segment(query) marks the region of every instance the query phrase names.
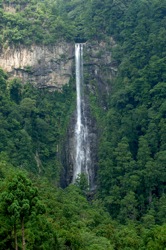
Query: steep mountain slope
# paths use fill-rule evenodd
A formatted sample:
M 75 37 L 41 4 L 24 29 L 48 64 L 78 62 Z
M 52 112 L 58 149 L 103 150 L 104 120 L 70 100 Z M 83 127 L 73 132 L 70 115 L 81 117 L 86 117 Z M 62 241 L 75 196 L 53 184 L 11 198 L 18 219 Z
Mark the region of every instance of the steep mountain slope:
M 160 1 L 158 2 L 139 2 L 135 1 L 135 5 L 131 4 L 124 14 L 117 38 L 119 42 L 115 52 L 115 57 L 119 62 L 119 70 L 118 75 L 112 88 L 114 93 L 111 96 L 109 109 L 108 109 L 105 128 L 106 130 L 101 144 L 100 157 L 100 168 L 99 173 L 100 191 L 101 195 L 105 200 L 108 208 L 111 214 L 123 221 L 128 218 L 135 220 L 145 215 L 145 213 L 151 214 L 153 211 L 158 212 L 158 205 L 165 196 L 165 182 L 166 178 L 165 171 L 166 156 L 165 139 L 165 119 L 166 111 L 165 107 L 166 57 L 166 49 L 165 44 L 166 38 L 165 21 L 165 3 Z M 161 220 L 155 212 L 154 216 L 157 221 Z

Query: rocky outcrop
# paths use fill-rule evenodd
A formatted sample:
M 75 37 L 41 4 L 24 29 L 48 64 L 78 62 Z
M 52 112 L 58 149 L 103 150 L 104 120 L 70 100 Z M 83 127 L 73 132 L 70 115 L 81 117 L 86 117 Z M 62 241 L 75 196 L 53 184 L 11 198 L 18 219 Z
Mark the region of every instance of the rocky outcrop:
M 8 4 L 3 4 L 3 8 L 5 12 L 14 13 L 16 13 L 16 10 L 15 5 L 11 4 L 6 5 Z
M 24 46 L 16 47 L 10 47 L 1 51 L 0 56 L 0 67 L 9 73 L 10 77 L 18 77 L 22 79 L 23 83 L 31 83 L 35 85 L 40 88 L 45 88 L 43 87 L 61 89 L 63 85 L 68 83 L 72 74 L 72 67 L 74 63 L 74 55 L 73 57 L 74 49 L 74 44 L 62 42 L 52 46 L 41 46 L 33 45 L 29 47 L 22 47 Z
M 56 44 L 51 46 L 41 46 L 33 45 L 28 47 L 22 46 L 3 48 L 0 53 L 0 67 L 9 73 L 10 78 L 17 77 L 21 78 L 24 83 L 28 82 L 33 84 L 40 88 L 44 88 L 45 87 L 50 88 L 61 89 L 63 85 L 68 83 L 73 72 L 74 64 L 74 43 L 60 42 Z M 112 61 L 111 51 L 109 50 L 116 44 L 111 37 L 109 42 L 105 42 L 89 41 L 84 44 L 84 68 L 86 77 L 85 78 L 85 82 L 88 81 L 87 84 L 91 92 L 94 92 L 94 88 L 97 87 L 102 100 L 102 94 L 108 94 L 110 91 L 110 82 L 116 73 L 117 69 L 115 62 Z
M 117 72 L 117 63 L 113 60 L 112 55 L 112 50 L 116 45 L 115 41 L 111 38 L 106 42 L 102 41 L 98 42 L 97 41 L 87 42 L 84 47 L 84 66 L 85 84 L 88 91 L 86 91 L 96 95 L 101 106 L 105 109 L 107 108 L 107 98 L 111 92 L 111 87 L 113 78 L 116 76 Z
M 20 12 L 21 11 L 28 5 L 28 0 L 27 2 L 23 1 L 25 2 L 19 1 L 3 1 L 2 7 L 3 7 L 4 12 L 7 12 L 15 14 L 16 12 Z

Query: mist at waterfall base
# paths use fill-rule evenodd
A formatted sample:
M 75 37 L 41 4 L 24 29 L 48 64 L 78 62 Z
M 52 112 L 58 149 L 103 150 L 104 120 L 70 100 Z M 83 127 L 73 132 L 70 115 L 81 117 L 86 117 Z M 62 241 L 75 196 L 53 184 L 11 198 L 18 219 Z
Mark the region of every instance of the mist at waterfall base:
M 86 115 L 85 108 L 85 104 L 84 85 L 83 87 L 84 82 L 83 73 L 83 44 L 81 43 L 76 43 L 75 46 L 75 60 L 76 82 L 76 94 L 77 92 L 76 109 L 77 109 L 76 114 L 75 135 L 74 134 L 75 140 L 75 157 L 74 161 L 73 178 L 73 183 L 74 183 L 79 175 L 83 173 L 87 177 L 88 185 L 92 187 L 91 178 L 91 154 L 89 138 L 88 120 L 87 122 L 88 117 Z

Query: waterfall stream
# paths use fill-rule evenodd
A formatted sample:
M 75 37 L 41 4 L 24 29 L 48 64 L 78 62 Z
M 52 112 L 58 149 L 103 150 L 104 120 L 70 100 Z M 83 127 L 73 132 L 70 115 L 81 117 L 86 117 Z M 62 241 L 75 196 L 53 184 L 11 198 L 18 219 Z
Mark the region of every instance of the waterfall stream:
M 76 79 L 77 105 L 76 121 L 75 128 L 75 160 L 74 164 L 73 181 L 74 182 L 81 173 L 83 173 L 87 176 L 88 184 L 90 184 L 90 177 L 91 169 L 90 171 L 91 163 L 91 158 L 90 145 L 89 138 L 88 121 L 87 119 L 85 107 L 86 107 L 83 84 L 83 44 L 79 43 L 78 43 L 76 44 L 75 45 L 75 62 L 76 68 L 75 66 L 76 74 Z

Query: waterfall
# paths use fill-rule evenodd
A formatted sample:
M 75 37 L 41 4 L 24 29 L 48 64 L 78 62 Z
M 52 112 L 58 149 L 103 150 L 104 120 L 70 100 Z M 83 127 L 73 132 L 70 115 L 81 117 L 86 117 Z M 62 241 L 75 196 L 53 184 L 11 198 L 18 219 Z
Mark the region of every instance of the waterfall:
M 91 156 L 89 138 L 88 121 L 85 108 L 86 106 L 84 93 L 83 86 L 83 44 L 79 43 L 78 43 L 76 44 L 75 45 L 75 62 L 76 68 L 75 66 L 76 76 L 76 83 L 77 103 L 76 101 L 77 109 L 76 115 L 75 134 L 75 155 L 74 166 L 73 177 L 73 181 L 74 183 L 79 174 L 83 173 L 87 176 L 88 184 L 90 184 L 91 166 Z

